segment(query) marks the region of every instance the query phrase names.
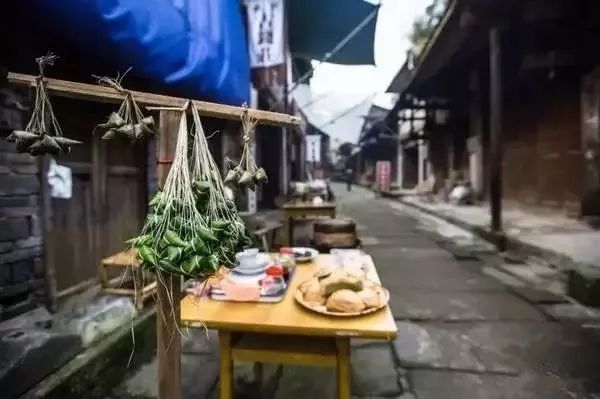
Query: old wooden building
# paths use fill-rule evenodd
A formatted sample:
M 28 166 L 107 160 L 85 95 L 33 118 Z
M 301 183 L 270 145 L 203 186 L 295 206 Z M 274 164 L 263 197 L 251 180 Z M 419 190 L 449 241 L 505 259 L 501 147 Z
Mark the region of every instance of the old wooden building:
M 70 154 L 61 154 L 55 162 L 71 169 L 72 196 L 68 199 L 54 198 L 50 194 L 46 176 L 49 161 L 16 152 L 14 143 L 9 143 L 4 139 L 12 130 L 24 128 L 30 116 L 32 91 L 8 85 L 5 80 L 7 71 L 38 75 L 35 58 L 51 49 L 61 57 L 47 72 L 48 77 L 95 84 L 94 75 L 115 76 L 117 67 L 73 46 L 71 42 L 38 20 L 43 17 L 16 3 L 7 6 L 1 18 L 0 51 L 3 55 L 0 62 L 0 322 L 44 304 L 52 309 L 63 299 L 98 282 L 100 259 L 123 249 L 124 241 L 138 233 L 146 214 L 148 198 L 156 189 L 154 141 L 133 143 L 123 140 L 101 140 L 100 135 L 93 133 L 96 125 L 104 120 L 117 106 L 54 96 L 51 101 L 63 132 L 69 137 L 84 142 L 79 146 L 74 146 Z M 216 160 L 221 166 L 226 155 L 234 157 L 240 142 L 239 123 L 203 118 L 206 133 L 221 132 L 208 141 Z M 170 92 L 131 73 L 124 82 L 127 88 L 156 91 L 166 94 L 178 94 L 176 90 Z M 20 33 L 18 42 L 12 39 L 16 21 L 31 21 L 27 30 Z M 229 151 L 233 140 L 233 153 L 223 153 Z
M 400 101 L 400 111 L 424 110 L 424 123 L 410 133 L 427 148 L 419 159 L 419 169 L 428 164 L 439 189 L 445 180 L 459 178 L 470 181 L 481 199 L 493 201 L 494 196 L 521 206 L 550 208 L 575 216 L 600 215 L 600 166 L 599 139 L 600 57 L 595 49 L 600 41 L 600 3 L 592 0 L 539 0 L 498 2 L 482 0 L 456 0 L 450 2 L 443 18 L 411 70 Z

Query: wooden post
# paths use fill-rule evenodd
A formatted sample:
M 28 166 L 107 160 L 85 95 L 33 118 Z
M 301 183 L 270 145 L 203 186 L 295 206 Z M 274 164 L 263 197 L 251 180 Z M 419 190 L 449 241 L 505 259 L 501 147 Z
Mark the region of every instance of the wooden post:
M 158 399 L 181 399 L 181 339 L 179 330 L 180 322 L 180 309 L 181 285 L 180 278 L 166 273 L 159 272 L 157 276 L 157 290 L 158 296 L 156 320 L 158 379 Z M 156 148 L 157 160 L 157 176 L 159 187 L 162 188 L 165 182 L 174 156 L 181 111 L 161 110 L 159 118 L 159 135 Z
M 501 41 L 499 28 L 495 26 L 490 29 L 489 36 L 490 58 L 490 183 L 491 229 L 494 234 L 500 234 L 502 231 L 502 92 Z
M 57 307 L 57 287 L 56 274 L 54 260 L 54 249 L 50 242 L 50 238 L 52 231 L 52 200 L 50 196 L 50 188 L 47 177 L 49 166 L 50 156 L 45 156 L 40 158 L 40 171 L 41 193 L 41 213 L 42 225 L 44 266 L 46 283 L 46 302 L 48 309 L 52 312 L 56 311 Z
M 105 223 L 106 196 L 107 178 L 107 169 L 105 153 L 106 145 L 105 141 L 101 139 L 100 135 L 94 134 L 92 138 L 91 171 L 92 195 L 92 248 L 93 260 L 98 268 L 100 282 L 103 288 L 106 288 L 108 279 L 107 271 L 102 265 L 103 235 Z

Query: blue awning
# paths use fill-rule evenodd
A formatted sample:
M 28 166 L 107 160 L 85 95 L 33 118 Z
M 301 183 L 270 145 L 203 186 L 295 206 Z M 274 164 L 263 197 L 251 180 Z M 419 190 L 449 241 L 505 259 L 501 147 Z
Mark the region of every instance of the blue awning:
M 357 34 L 338 52 L 327 61 L 334 63 L 353 65 L 364 64 L 374 64 L 374 40 L 378 6 L 374 5 L 363 0 L 289 0 L 288 12 L 289 34 L 289 44 L 292 55 L 298 58 L 322 60 L 326 54 L 330 51 L 369 16 L 371 17 Z

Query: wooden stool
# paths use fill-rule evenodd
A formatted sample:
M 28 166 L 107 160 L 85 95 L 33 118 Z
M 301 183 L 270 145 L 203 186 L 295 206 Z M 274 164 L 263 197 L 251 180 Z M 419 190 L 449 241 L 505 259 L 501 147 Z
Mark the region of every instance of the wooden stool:
M 156 291 L 157 281 L 153 278 L 144 285 L 144 272 L 134 250 L 127 250 L 116 254 L 107 258 L 103 259 L 100 272 L 100 281 L 103 292 L 109 294 L 129 296 L 133 298 L 135 307 L 138 311 L 143 309 L 145 299 L 153 295 Z M 122 283 L 128 281 L 123 275 L 130 269 L 133 277 L 133 288 L 122 288 Z M 110 279 L 108 277 L 108 268 L 119 268 L 123 272 L 121 276 Z
M 314 223 L 314 238 L 313 243 L 316 249 L 323 253 L 327 253 L 332 249 L 346 249 L 357 248 L 360 244 L 357 236 L 355 223 L 351 220 L 347 219 L 330 219 L 326 220 L 320 220 Z

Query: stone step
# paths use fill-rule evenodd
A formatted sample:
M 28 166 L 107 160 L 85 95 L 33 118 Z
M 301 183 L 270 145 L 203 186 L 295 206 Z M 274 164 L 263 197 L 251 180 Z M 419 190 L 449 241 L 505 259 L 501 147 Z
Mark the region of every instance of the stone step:
M 571 270 L 568 272 L 567 283 L 567 294 L 582 304 L 595 307 L 600 307 L 600 272 L 593 270 Z

